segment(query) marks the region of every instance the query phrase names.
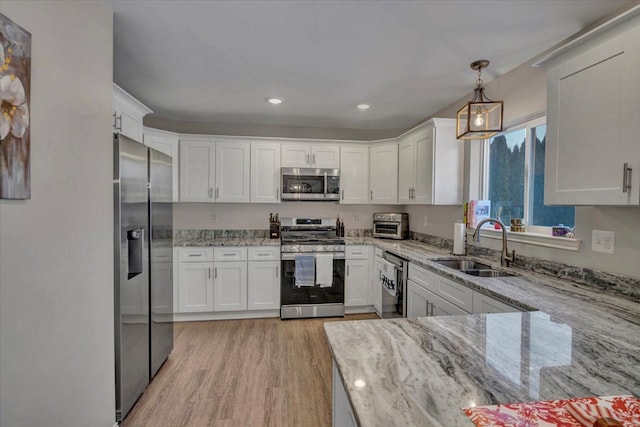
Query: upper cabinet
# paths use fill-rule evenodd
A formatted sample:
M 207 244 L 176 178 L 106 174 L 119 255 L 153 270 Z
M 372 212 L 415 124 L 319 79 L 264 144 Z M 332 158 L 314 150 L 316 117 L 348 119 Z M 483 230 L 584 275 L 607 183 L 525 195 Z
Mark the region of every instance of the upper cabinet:
M 147 114 L 154 112 L 137 100 L 124 90 L 114 83 L 113 86 L 113 127 L 114 133 L 119 133 L 124 135 L 139 142 L 143 142 L 143 117 Z
M 281 151 L 279 143 L 255 142 L 251 142 L 251 184 L 250 197 L 252 203 L 280 203 L 280 187 Z
M 640 205 L 640 144 L 637 139 L 640 132 L 640 104 L 637 99 L 640 94 L 640 80 L 637 75 L 640 67 L 640 19 L 636 18 L 617 27 L 608 29 L 577 46 L 569 46 L 543 62 L 548 69 L 547 116 L 547 131 L 545 153 L 545 174 L 544 203 L 554 205 Z
M 192 140 L 184 139 L 180 141 L 180 166 L 179 170 L 180 180 L 180 202 L 214 202 L 215 176 L 215 141 L 209 140 Z
M 302 143 L 294 143 L 290 144 L 282 144 L 281 149 L 281 167 L 288 167 L 311 168 L 321 168 L 336 169 L 340 167 L 340 146 L 332 144 L 317 144 L 309 145 Z
M 369 200 L 369 147 L 365 146 L 343 146 L 340 150 L 340 186 L 341 190 L 340 201 L 341 204 L 367 204 Z
M 146 145 L 172 157 L 172 178 L 173 184 L 172 189 L 173 193 L 172 198 L 173 202 L 179 202 L 179 135 L 175 133 L 144 127 L 143 142 Z
M 234 141 L 230 142 L 216 142 L 215 169 L 215 202 L 242 203 L 248 203 L 250 200 L 250 143 L 242 141 Z
M 398 204 L 406 204 L 458 205 L 463 203 L 463 181 L 464 143 L 455 139 L 455 119 L 432 119 L 424 126 L 402 137 L 398 145 L 399 159 L 398 184 Z
M 369 196 L 369 200 L 371 204 L 397 204 L 398 200 L 398 144 L 395 142 L 375 144 L 370 147 L 369 182 L 370 183 Z

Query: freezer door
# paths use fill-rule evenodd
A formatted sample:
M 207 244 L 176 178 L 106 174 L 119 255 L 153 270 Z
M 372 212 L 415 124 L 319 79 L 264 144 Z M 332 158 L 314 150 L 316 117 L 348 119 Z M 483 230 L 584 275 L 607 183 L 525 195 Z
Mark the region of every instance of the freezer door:
M 173 277 L 173 273 L 172 208 L 172 158 L 154 149 L 149 149 L 149 170 L 150 184 L 149 189 L 150 205 L 150 224 L 151 230 L 150 265 L 151 331 L 151 347 L 150 373 L 153 378 L 167 358 L 173 347 Z
M 149 378 L 149 269 L 148 197 L 147 182 L 148 171 L 147 148 L 143 145 L 121 135 L 114 135 L 114 257 L 115 263 L 114 286 L 115 356 L 116 386 L 116 420 L 121 421 L 133 406 L 148 384 Z

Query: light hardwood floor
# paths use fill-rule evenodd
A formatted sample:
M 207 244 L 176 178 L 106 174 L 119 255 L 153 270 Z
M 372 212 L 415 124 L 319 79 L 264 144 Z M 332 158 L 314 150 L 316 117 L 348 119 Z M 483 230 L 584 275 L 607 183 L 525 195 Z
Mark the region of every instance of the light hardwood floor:
M 175 323 L 174 348 L 168 360 L 123 423 L 123 427 L 231 426 L 235 427 L 256 426 L 322 427 L 331 425 L 331 400 L 332 378 L 331 357 L 322 326 L 324 322 L 343 319 L 309 319 L 297 320 L 261 319 Z M 378 317 L 372 314 L 346 316 L 344 320 L 372 319 Z

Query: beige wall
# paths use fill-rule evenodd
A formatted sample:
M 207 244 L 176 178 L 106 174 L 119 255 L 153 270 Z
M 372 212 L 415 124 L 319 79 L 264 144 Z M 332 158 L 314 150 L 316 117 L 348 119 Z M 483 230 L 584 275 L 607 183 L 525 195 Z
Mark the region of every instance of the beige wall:
M 111 134 L 112 92 L 112 14 L 103 2 L 51 1 L 13 1 L 1 0 L 0 12 L 32 33 L 31 150 L 32 199 L 23 201 L 0 200 L 0 425 L 10 427 L 79 426 L 111 427 L 115 421 L 113 317 L 112 156 Z

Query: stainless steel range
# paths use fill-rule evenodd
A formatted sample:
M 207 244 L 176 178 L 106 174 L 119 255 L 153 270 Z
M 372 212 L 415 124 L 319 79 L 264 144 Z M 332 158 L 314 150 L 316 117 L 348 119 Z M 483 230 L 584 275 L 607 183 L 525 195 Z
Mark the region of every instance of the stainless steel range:
M 343 238 L 337 236 L 336 220 L 331 218 L 281 218 L 281 260 L 282 268 L 281 291 L 281 319 L 296 318 L 344 316 L 345 243 Z

